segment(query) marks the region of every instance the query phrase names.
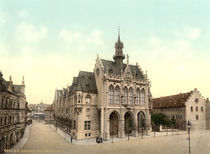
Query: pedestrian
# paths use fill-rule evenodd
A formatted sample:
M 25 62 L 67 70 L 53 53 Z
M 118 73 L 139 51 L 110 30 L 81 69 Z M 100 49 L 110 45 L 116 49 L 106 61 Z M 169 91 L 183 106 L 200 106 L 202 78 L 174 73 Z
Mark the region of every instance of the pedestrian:
M 73 137 L 71 135 L 71 142 L 72 144 Z

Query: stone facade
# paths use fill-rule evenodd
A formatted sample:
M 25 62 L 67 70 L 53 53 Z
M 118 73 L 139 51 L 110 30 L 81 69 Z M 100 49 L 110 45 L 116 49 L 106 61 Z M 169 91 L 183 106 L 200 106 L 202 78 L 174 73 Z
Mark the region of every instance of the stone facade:
M 56 126 L 61 127 L 69 133 L 76 139 L 81 139 L 99 136 L 106 140 L 109 140 L 111 135 L 112 136 L 123 138 L 127 134 L 137 137 L 142 129 L 146 131 L 150 130 L 151 120 L 150 114 L 151 104 L 150 82 L 147 77 L 143 72 L 138 64 L 134 65 L 129 65 L 129 58 L 127 55 L 127 63 L 122 63 L 125 57 L 123 53 L 123 44 L 118 35 L 118 40 L 115 44 L 115 53 L 113 57 L 114 61 L 101 59 L 97 55 L 94 72 L 80 72 L 78 76 L 73 78 L 73 84 L 65 89 L 55 91 L 55 97 L 53 102 L 54 108 L 54 114 L 56 121 Z
M 188 121 L 191 125 L 191 130 L 197 131 L 198 130 L 206 129 L 206 116 L 207 114 L 206 109 L 207 105 L 206 100 L 205 100 L 197 89 L 194 89 L 193 91 L 186 93 L 182 93 L 175 95 L 167 96 L 165 97 L 155 98 L 152 100 L 153 104 L 153 112 L 164 113 L 169 119 L 174 118 L 176 122 L 175 128 L 180 129 L 187 129 L 186 125 L 187 127 Z
M 6 81 L 3 77 L 3 75 L 0 71 L 0 153 L 6 148 L 8 149 L 18 142 L 23 135 L 27 124 L 27 104 L 25 94 L 25 86 L 24 79 L 23 77 L 22 85 L 17 85 L 13 84 L 11 76 L 9 81 Z
M 50 124 L 51 123 L 54 121 L 53 114 L 53 104 L 50 105 L 46 108 L 44 112 L 45 112 L 45 122 Z

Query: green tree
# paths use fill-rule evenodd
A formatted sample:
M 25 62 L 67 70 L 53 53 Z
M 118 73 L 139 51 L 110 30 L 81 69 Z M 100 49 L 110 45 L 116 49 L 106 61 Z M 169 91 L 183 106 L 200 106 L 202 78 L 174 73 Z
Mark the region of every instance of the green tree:
M 167 124 L 167 120 L 168 120 L 165 114 L 161 113 L 152 113 L 151 116 L 151 118 L 153 129 L 159 129 L 160 125 L 166 125 Z

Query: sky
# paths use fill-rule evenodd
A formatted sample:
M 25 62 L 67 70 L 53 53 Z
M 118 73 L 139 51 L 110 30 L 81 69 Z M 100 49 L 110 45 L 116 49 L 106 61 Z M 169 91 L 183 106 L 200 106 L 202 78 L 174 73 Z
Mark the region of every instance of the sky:
M 11 75 L 14 84 L 21 84 L 24 75 L 26 87 L 25 91 L 28 103 L 38 103 L 43 102 L 49 104 L 53 102 L 55 89 L 61 89 L 71 85 L 73 76 L 77 76 L 80 71 L 93 71 L 97 54 L 101 58 L 111 60 L 115 52 L 114 45 L 117 40 L 118 30 L 119 25 L 121 39 L 124 44 L 124 54 L 128 54 L 130 64 L 134 64 L 138 63 L 145 73 L 147 70 L 148 77 L 151 82 L 151 91 L 154 98 L 164 96 L 191 91 L 196 87 L 204 98 L 210 97 L 210 73 L 209 69 L 210 63 L 210 2 L 206 0 L 106 0 L 101 1 L 95 0 L 0 0 L 0 69 L 7 81 Z

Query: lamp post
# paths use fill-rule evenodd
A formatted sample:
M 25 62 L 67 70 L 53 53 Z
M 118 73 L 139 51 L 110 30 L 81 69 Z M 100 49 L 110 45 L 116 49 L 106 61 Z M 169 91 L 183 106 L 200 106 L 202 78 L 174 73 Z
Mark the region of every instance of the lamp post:
M 189 121 L 188 122 L 187 126 L 188 128 L 188 132 L 189 138 L 188 136 L 189 146 L 189 154 L 191 154 L 190 139 L 190 131 L 191 125 Z

